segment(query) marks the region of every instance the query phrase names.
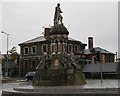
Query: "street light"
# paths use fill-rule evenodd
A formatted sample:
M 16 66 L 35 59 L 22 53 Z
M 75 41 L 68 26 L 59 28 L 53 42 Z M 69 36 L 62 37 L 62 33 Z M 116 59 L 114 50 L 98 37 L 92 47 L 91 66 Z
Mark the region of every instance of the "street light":
M 3 31 L 1 33 L 5 34 L 7 37 L 7 65 L 8 63 L 8 38 L 10 34 L 7 33 Z M 8 70 L 7 68 L 5 72 L 8 72 L 9 71 Z M 8 75 L 8 73 L 7 73 L 7 77 Z
M 101 72 L 100 71 L 101 75 L 101 83 L 103 83 L 103 79 L 102 68 L 102 60 L 101 59 L 102 59 L 101 55 L 102 57 L 101 50 L 100 48 L 100 70 Z

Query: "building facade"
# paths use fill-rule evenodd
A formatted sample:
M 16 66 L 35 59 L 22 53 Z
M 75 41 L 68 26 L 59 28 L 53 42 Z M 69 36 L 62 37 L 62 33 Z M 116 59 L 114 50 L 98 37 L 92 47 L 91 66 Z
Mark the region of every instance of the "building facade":
M 88 37 L 88 49 L 86 49 L 85 48 L 84 53 L 87 59 L 88 57 L 89 59 L 90 60 L 92 64 L 102 63 L 115 62 L 115 57 L 116 53 L 115 55 L 114 53 L 100 47 L 96 47 L 92 46 L 94 45 L 93 41 L 93 37 Z
M 94 64 L 108 62 L 113 62 L 115 54 L 105 50 L 101 48 L 94 48 L 93 45 L 93 37 L 89 37 L 88 39 L 88 49 L 84 48 L 87 46 L 87 44 L 83 43 L 80 41 L 73 39 L 68 36 L 69 34 L 68 30 L 67 29 L 64 25 L 62 21 L 63 18 L 60 13 L 62 12 L 59 9 L 61 8 L 57 8 L 55 12 L 54 21 L 54 26 L 53 26 L 50 28 L 45 28 L 44 31 L 44 36 L 40 36 L 22 43 L 18 44 L 20 47 L 20 66 L 19 66 L 21 71 L 20 72 L 22 73 L 20 73 L 23 77 L 28 71 L 32 71 L 36 70 L 37 66 L 40 64 L 41 60 L 46 59 L 44 58 L 49 58 L 54 54 L 66 54 L 66 53 L 70 55 L 70 58 L 74 59 L 76 62 L 76 63 L 81 65 L 81 67 L 84 67 L 85 64 Z M 61 6 L 60 5 L 59 3 L 57 7 Z M 59 14 L 56 13 L 57 11 Z M 106 52 L 103 52 L 104 51 Z
M 57 28 L 58 30 L 57 31 L 58 33 L 51 32 L 49 31 L 55 29 L 53 28 L 45 28 L 44 32 L 44 36 L 40 36 L 31 40 L 24 42 L 19 44 L 21 52 L 19 53 L 21 54 L 20 57 L 20 63 L 21 75 L 23 75 L 27 72 L 30 71 L 34 71 L 40 62 L 43 56 L 43 55 L 48 54 L 56 54 L 54 53 L 62 54 L 60 53 L 64 54 L 67 53 L 72 54 L 79 53 L 79 54 L 84 52 L 82 51 L 84 51 L 87 44 L 85 44 L 80 41 L 78 41 L 69 37 L 68 36 L 69 33 L 65 27 L 64 26 L 63 31 L 59 30 L 60 28 L 61 30 L 61 26 L 56 26 L 59 28 Z M 49 32 L 50 32 L 50 37 L 49 35 L 48 31 Z M 47 39 L 51 38 L 50 41 Z M 75 58 L 78 56 L 76 55 L 77 56 L 73 58 Z M 61 33 L 62 32 L 64 33 Z

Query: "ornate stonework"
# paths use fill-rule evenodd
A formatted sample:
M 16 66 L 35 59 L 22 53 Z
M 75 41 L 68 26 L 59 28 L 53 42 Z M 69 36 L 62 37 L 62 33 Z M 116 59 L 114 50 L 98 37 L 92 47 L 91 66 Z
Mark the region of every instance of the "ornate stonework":
M 59 6 L 59 4 L 56 8 L 56 12 L 59 12 L 56 14 L 55 12 L 54 24 L 55 22 L 54 26 L 52 26 L 50 31 L 48 37 L 46 37 L 46 38 L 48 42 L 48 49 L 49 47 L 48 53 L 45 59 L 44 54 L 41 59 L 41 61 L 38 66 L 36 70 L 36 74 L 34 79 L 33 81 L 33 85 L 36 86 L 53 86 L 70 85 L 81 85 L 86 83 L 85 77 L 81 70 L 81 69 L 78 65 L 74 59 L 75 55 L 71 53 L 71 54 L 67 52 L 68 48 L 67 46 L 68 42 L 68 35 L 69 33 L 66 27 L 64 26 L 63 26 L 62 22 L 60 18 L 61 18 Z M 59 22 L 60 20 L 61 24 L 59 24 Z

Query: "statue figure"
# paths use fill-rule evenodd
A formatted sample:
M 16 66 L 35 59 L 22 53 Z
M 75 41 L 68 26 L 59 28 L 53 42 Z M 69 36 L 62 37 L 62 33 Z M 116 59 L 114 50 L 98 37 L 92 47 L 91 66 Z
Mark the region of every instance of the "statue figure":
M 60 4 L 58 3 L 56 8 L 55 9 L 54 21 L 54 25 L 57 24 L 62 24 L 62 21 L 63 17 L 61 15 L 62 12 L 60 8 Z

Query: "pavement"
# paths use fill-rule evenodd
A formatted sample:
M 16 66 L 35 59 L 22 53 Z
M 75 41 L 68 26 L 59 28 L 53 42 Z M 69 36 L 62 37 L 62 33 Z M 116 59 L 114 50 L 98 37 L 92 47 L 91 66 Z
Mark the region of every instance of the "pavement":
M 27 82 L 25 79 L 26 78 L 4 78 L 1 80 L 5 83 L 1 84 L 1 85 L 3 89 L 2 90 L 4 91 L 0 91 L 1 92 L 4 92 L 4 95 L 2 96 L 11 96 L 10 94 L 15 94 L 13 95 L 12 96 L 18 96 L 18 95 L 18 93 L 22 93 L 20 94 L 19 95 L 20 96 L 26 96 L 26 91 L 29 96 L 33 96 L 34 91 L 38 93 L 38 95 L 35 94 L 35 96 L 38 96 L 41 94 L 50 93 L 52 94 L 52 93 L 56 94 L 58 93 L 67 94 L 71 93 L 72 94 L 72 93 L 77 94 L 82 94 L 79 96 L 97 96 L 95 95 L 104 96 L 120 96 L 116 94 L 118 94 L 118 89 L 120 89 L 119 82 L 119 80 L 115 79 L 104 79 L 102 83 L 100 79 L 88 79 L 87 78 L 86 83 L 85 85 L 75 86 L 38 86 L 38 89 L 37 86 L 32 86 L 32 82 L 30 81 Z M 90 94 L 95 94 L 93 95 L 88 95 Z M 105 93 L 106 95 L 103 94 Z M 65 95 L 60 95 L 63 96 Z M 33 92 L 31 92 L 32 90 Z M 70 95 L 72 96 L 74 95 Z M 0 93 L 1 94 L 3 93 Z M 7 94 L 9 95 L 6 95 Z M 111 95 L 112 94 L 114 95 Z
M 78 96 L 120 96 L 118 92 L 119 92 L 120 88 L 119 87 L 119 80 L 115 79 L 107 80 L 109 79 L 104 79 L 102 83 L 100 79 L 95 80 L 97 79 L 87 79 L 86 82 L 88 82 L 84 85 L 74 86 L 32 86 L 32 82 L 30 81 L 28 81 L 28 82 L 21 78 L 21 79 L 16 78 L 15 80 L 19 83 L 14 84 L 10 83 L 6 83 L 2 84 L 5 86 L 7 85 L 6 84 L 10 84 L 12 85 L 8 85 L 6 86 L 12 86 L 7 89 L 4 89 L 3 94 L 3 96 L 11 96 L 10 94 L 12 94 L 12 96 L 38 96 L 42 95 L 40 96 L 50 96 L 46 94 L 51 94 L 51 96 L 63 96 L 65 95 L 63 94 L 67 94 L 65 96 L 77 96 L 75 95 L 76 93 L 77 95 Z

